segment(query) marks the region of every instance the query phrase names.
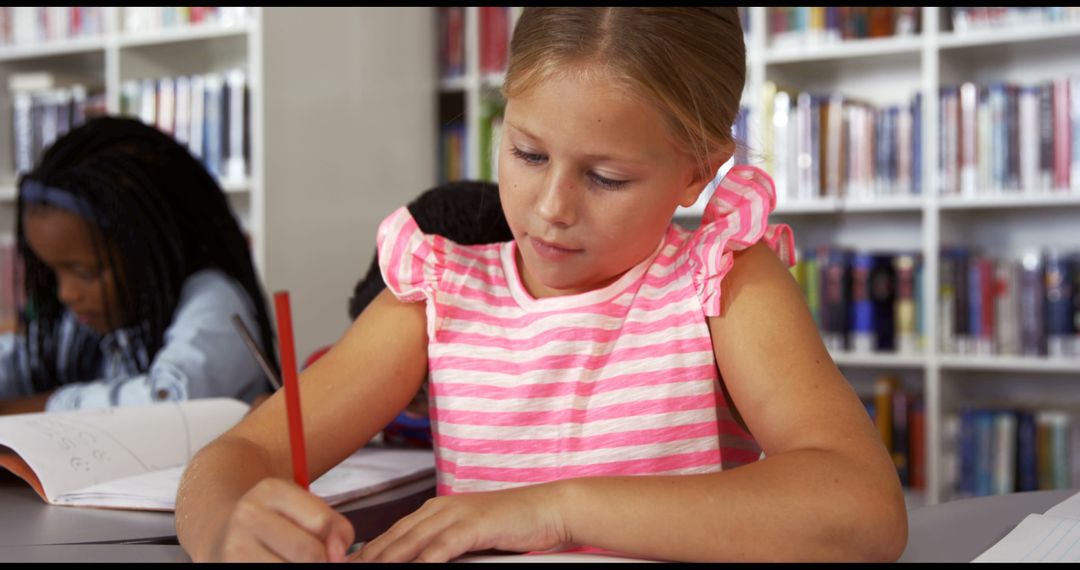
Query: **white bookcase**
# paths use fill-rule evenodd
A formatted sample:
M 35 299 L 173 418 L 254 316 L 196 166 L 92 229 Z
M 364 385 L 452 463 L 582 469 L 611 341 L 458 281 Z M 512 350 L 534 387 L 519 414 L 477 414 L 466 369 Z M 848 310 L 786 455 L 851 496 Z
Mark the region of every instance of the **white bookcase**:
M 849 41 L 812 47 L 771 47 L 767 37 L 767 7 L 751 7 L 747 43 L 747 80 L 743 103 L 750 112 L 749 147 L 761 150 L 761 96 L 765 81 L 777 81 L 793 88 L 821 93 L 837 90 L 877 105 L 908 103 L 916 92 L 922 92 L 922 194 L 869 199 L 825 198 L 809 201 L 781 201 L 772 220 L 792 225 L 799 247 L 831 244 L 873 250 L 907 249 L 921 252 L 924 260 L 923 287 L 926 292 L 922 318 L 926 325 L 923 350 L 916 354 L 836 353 L 832 357 L 861 396 L 872 394 L 874 378 L 885 372 L 898 375 L 908 391 L 922 394 L 925 404 L 926 490 L 908 492 L 909 505 L 934 504 L 954 498 L 945 480 L 953 452 L 944 448 L 943 417 L 968 403 L 1017 401 L 1080 404 L 1080 358 L 1036 358 L 945 354 L 939 349 L 937 296 L 940 246 L 955 244 L 979 246 L 996 255 L 1014 256 L 1028 246 L 1056 246 L 1080 251 L 1080 193 L 1049 193 L 1033 196 L 998 195 L 970 198 L 938 194 L 938 88 L 967 81 L 986 82 L 997 80 L 1030 83 L 1068 74 L 1080 75 L 1080 21 L 1010 27 L 961 33 L 939 31 L 943 12 L 936 7 L 921 7 L 921 31 L 918 35 Z M 477 72 L 476 7 L 466 8 L 465 75 L 440 82 L 440 93 L 463 93 L 467 145 L 467 178 L 480 173 L 478 140 L 480 102 L 501 84 L 502 75 L 482 76 Z M 676 218 L 693 225 L 703 209 L 705 198 L 693 207 L 677 211 Z M 1073 481 L 1080 479 L 1073 459 Z
M 432 9 L 424 8 L 247 8 L 247 20 L 227 25 L 207 23 L 135 33 L 124 31 L 124 7 L 103 7 L 103 33 L 97 37 L 47 41 L 39 44 L 0 46 L 0 105 L 4 118 L 0 123 L 0 234 L 11 236 L 14 230 L 15 173 L 12 146 L 12 101 L 6 80 L 11 73 L 42 70 L 75 75 L 104 86 L 109 113 L 119 112 L 121 88 L 124 80 L 219 72 L 238 67 L 247 70 L 250 113 L 250 177 L 222 182 L 234 209 L 250 236 L 255 263 L 268 296 L 277 290 L 290 290 L 298 358 L 302 359 L 319 347 L 335 342 L 348 325 L 347 301 L 374 254 L 376 227 L 381 219 L 435 182 L 435 157 L 417 150 L 435 145 L 433 95 L 436 89 Z
M 924 350 L 919 354 L 833 354 L 835 361 L 860 394 L 871 394 L 873 378 L 884 371 L 899 374 L 908 390 L 923 393 L 926 413 L 926 490 L 923 496 L 909 496 L 910 502 L 933 504 L 953 499 L 945 471 L 956 458 L 945 448 L 944 417 L 967 403 L 1038 402 L 1075 406 L 1080 400 L 1080 358 L 1041 358 L 944 354 L 940 348 L 938 316 L 939 253 L 941 246 L 959 244 L 982 247 L 995 255 L 1016 257 L 1028 246 L 1053 246 L 1080 251 L 1080 192 L 1059 192 L 1030 196 L 993 195 L 972 198 L 939 195 L 939 87 L 968 81 L 1032 83 L 1063 75 L 1080 75 L 1080 20 L 966 32 L 943 32 L 938 24 L 944 13 L 936 7 L 921 7 L 921 33 L 917 36 L 859 40 L 817 47 L 774 49 L 767 42 L 767 8 L 751 7 L 748 35 L 748 79 L 743 103 L 750 108 L 750 147 L 760 148 L 762 87 L 767 79 L 809 91 L 842 91 L 879 105 L 907 103 L 915 92 L 922 92 L 922 194 L 860 201 L 842 198 L 780 203 L 772 220 L 792 224 L 798 245 L 836 244 L 861 249 L 920 249 L 924 260 L 923 288 L 926 293 L 922 317 L 926 324 Z M 1073 458 L 1073 485 L 1078 476 Z

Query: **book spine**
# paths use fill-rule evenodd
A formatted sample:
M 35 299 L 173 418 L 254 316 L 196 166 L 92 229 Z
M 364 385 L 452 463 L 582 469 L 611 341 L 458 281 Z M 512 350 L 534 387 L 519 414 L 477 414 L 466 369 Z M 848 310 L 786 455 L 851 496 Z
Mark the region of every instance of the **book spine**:
M 1035 412 L 1023 410 L 1017 413 L 1016 476 L 1016 492 L 1035 491 L 1039 488 L 1038 481 Z
M 895 318 L 896 300 L 896 275 L 894 265 L 894 257 L 890 254 L 878 254 L 873 256 L 870 277 L 870 285 L 869 294 L 874 313 L 875 351 L 894 352 L 896 348 L 895 338 L 896 322 Z
M 1016 438 L 1016 417 L 1014 412 L 1010 410 L 1001 410 L 993 413 L 994 444 L 992 490 L 993 494 L 1000 495 L 1011 493 L 1015 490 Z
M 1068 356 L 1073 334 L 1071 321 L 1072 317 L 1071 305 L 1072 301 L 1071 283 L 1069 278 L 1066 258 L 1057 248 L 1046 248 L 1044 255 L 1044 273 L 1045 315 L 1044 320 L 1046 336 L 1047 354 L 1051 357 L 1064 357 Z
M 1042 356 L 1047 354 L 1046 339 L 1044 324 L 1044 289 L 1043 260 L 1041 254 L 1035 250 L 1023 254 L 1020 285 L 1020 307 L 1021 351 L 1022 355 L 1033 356 Z
M 854 352 L 867 353 L 873 351 L 877 343 L 876 338 L 875 314 L 874 305 L 870 295 L 871 283 L 871 273 L 873 262 L 873 256 L 866 252 L 854 252 L 851 258 L 851 299 L 852 303 L 850 332 L 851 347 Z

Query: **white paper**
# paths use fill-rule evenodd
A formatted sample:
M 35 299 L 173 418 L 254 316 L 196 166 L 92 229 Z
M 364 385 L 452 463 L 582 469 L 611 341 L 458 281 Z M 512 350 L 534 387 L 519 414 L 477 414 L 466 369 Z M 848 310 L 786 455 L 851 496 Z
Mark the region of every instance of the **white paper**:
M 975 562 L 1080 562 L 1080 492 L 1047 510 L 1045 514 L 1030 514 L 1007 535 L 972 561 Z
M 434 473 L 434 455 L 431 450 L 363 448 L 311 483 L 310 489 L 312 493 L 335 505 L 357 498 L 374 494 L 381 491 L 430 474 Z M 125 509 L 174 511 L 179 482 L 185 465 L 175 467 L 102 483 L 57 497 L 55 503 L 72 506 L 88 506 Z
M 240 420 L 247 412 L 249 406 L 237 400 L 216 398 L 97 410 L 31 413 L 0 417 L 0 444 L 9 447 L 27 463 L 41 481 L 44 492 L 50 501 L 63 494 L 113 480 L 185 464 L 201 448 Z

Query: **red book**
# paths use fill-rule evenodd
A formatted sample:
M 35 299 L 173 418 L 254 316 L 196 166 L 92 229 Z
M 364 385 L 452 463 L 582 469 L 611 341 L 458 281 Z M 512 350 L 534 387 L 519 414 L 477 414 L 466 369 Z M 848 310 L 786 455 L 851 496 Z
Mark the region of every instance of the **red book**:
M 916 398 L 912 403 L 910 411 L 909 426 L 910 448 L 909 452 L 910 486 L 915 489 L 924 489 L 926 485 L 925 442 L 925 417 L 924 404 L 921 398 Z

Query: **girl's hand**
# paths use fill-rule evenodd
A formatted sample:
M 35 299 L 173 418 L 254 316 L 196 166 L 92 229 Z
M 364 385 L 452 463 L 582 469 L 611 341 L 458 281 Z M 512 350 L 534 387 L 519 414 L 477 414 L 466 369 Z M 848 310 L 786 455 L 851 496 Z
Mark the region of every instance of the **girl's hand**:
M 355 532 L 350 522 L 321 499 L 289 481 L 276 478 L 266 478 L 250 489 L 239 501 L 227 520 L 214 558 L 218 560 L 255 562 L 270 561 L 300 561 L 327 562 L 344 561 L 347 548 L 354 543 Z
M 537 485 L 506 490 L 436 497 L 427 501 L 420 509 L 401 519 L 383 534 L 364 545 L 352 558 L 360 561 L 397 562 L 419 561 L 428 562 L 445 562 L 471 551 L 494 549 L 519 552 L 548 550 L 570 542 L 552 485 Z

